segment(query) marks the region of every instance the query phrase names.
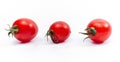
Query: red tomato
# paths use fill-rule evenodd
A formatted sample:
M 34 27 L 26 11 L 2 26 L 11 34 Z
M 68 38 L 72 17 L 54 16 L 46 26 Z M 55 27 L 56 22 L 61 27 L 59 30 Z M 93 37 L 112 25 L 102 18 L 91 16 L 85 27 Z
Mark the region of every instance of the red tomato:
M 10 35 L 10 34 L 14 35 L 14 37 L 20 41 L 22 42 L 20 43 L 25 43 L 29 42 L 37 35 L 38 29 L 38 28 L 35 22 L 30 19 L 26 18 L 22 18 L 17 20 L 12 24 L 14 25 L 10 28 L 10 32 L 7 34 Z
M 62 21 L 58 21 L 54 23 L 50 26 L 50 27 L 47 33 L 47 37 L 49 34 L 51 38 L 54 43 L 61 43 L 65 41 L 70 35 L 71 31 L 69 25 L 66 23 Z
M 95 19 L 89 23 L 86 30 L 88 32 L 83 34 L 87 34 L 89 36 L 86 38 L 91 38 L 89 39 L 93 40 L 93 43 L 100 44 L 104 42 L 104 41 L 108 39 L 111 34 L 112 29 L 111 26 L 106 20 L 102 19 Z

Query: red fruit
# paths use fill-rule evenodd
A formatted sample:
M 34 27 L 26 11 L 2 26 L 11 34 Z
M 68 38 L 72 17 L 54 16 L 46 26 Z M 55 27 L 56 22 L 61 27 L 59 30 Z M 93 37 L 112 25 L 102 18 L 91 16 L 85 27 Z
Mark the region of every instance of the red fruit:
M 25 43 L 29 42 L 37 35 L 38 29 L 38 28 L 35 22 L 30 19 L 26 18 L 23 18 L 16 20 L 13 24 L 9 31 L 11 31 L 7 34 L 10 35 L 10 34 L 15 35 L 13 36 L 21 42 L 21 43 Z
M 65 41 L 70 35 L 71 31 L 69 25 L 66 23 L 62 21 L 58 21 L 54 23 L 50 26 L 50 27 L 47 33 L 47 37 L 49 34 L 51 38 L 54 43 L 61 43 Z
M 91 38 L 89 39 L 93 40 L 93 43 L 100 44 L 104 42 L 106 41 L 104 40 L 107 40 L 111 34 L 112 29 L 110 24 L 108 24 L 110 23 L 103 19 L 95 19 L 89 23 L 86 29 L 87 33 L 83 33 L 81 34 L 85 34 L 89 36 L 86 38 Z

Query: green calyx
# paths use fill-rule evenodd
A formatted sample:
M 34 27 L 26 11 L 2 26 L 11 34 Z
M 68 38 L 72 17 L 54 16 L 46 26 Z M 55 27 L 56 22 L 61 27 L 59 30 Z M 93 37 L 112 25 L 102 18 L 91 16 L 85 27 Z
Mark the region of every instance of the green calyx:
M 55 35 L 53 30 L 48 30 L 46 34 L 47 38 L 47 42 L 48 40 L 48 36 L 50 36 L 55 39 L 57 40 L 55 41 L 58 41 L 58 37 Z
M 83 39 L 85 40 L 92 37 L 96 34 L 97 30 L 96 32 L 95 28 L 91 27 L 91 28 L 84 29 L 88 32 L 86 33 L 81 33 L 83 32 L 79 32 L 84 35 L 87 35 L 87 37 Z
M 89 32 L 87 33 L 90 34 L 93 36 L 97 33 L 96 32 L 95 28 L 91 27 L 92 28 L 88 28 L 85 30 Z
M 8 32 L 9 30 L 8 35 L 8 36 L 12 35 L 12 36 L 16 33 L 18 32 L 18 26 L 14 26 L 10 27 L 9 25 L 9 29 L 6 29 Z
M 47 42 L 48 40 L 48 36 L 54 36 L 54 34 L 53 30 L 48 30 L 46 34 L 47 38 Z

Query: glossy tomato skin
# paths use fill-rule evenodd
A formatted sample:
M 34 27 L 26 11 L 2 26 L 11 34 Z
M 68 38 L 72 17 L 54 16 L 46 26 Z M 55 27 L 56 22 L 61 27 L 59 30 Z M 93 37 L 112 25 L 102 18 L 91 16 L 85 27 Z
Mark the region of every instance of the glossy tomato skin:
M 95 19 L 89 23 L 87 27 L 87 28 L 91 28 L 91 27 L 95 29 L 96 30 L 96 34 L 95 35 L 91 37 L 91 34 L 88 35 L 92 38 L 90 39 L 93 40 L 93 43 L 100 44 L 104 42 L 104 41 L 108 39 L 111 34 L 112 29 L 110 23 L 109 24 L 106 20 L 102 19 Z
M 26 18 L 22 18 L 17 20 L 13 23 L 13 26 L 17 26 L 18 28 L 18 33 L 17 31 L 14 35 L 14 37 L 20 41 L 21 43 L 25 43 L 29 42 L 37 35 L 38 29 L 38 28 L 35 22 L 30 19 Z
M 66 22 L 60 21 L 58 21 L 54 23 L 50 26 L 49 30 L 52 30 L 54 32 L 54 36 L 51 36 L 52 41 L 55 43 L 61 43 L 65 41 L 70 35 L 71 31 L 69 26 Z M 56 37 L 57 37 L 57 38 L 56 39 Z

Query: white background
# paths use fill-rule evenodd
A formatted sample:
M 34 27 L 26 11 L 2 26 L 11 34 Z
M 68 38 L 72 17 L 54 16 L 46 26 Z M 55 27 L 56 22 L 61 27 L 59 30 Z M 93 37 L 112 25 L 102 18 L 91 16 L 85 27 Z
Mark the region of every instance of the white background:
M 120 18 L 120 4 L 119 0 L 0 0 L 0 62 L 120 62 L 120 43 L 119 39 L 120 31 L 120 22 L 119 24 Z M 17 40 L 13 37 L 14 38 L 10 37 L 10 39 L 7 35 L 7 31 L 5 31 L 5 28 L 8 28 L 7 24 L 13 25 L 12 24 L 16 19 L 20 19 L 18 18 L 29 18 L 35 21 L 39 27 L 39 32 L 37 36 L 32 41 L 32 42 L 25 44 L 19 44 Z M 95 19 L 97 18 L 102 18 L 108 21 L 112 26 L 112 34 L 108 40 L 103 44 L 99 45 L 92 44 L 90 40 L 85 40 L 87 41 L 83 43 L 84 36 L 78 33 L 79 31 L 83 32 L 87 25 L 91 20 Z M 53 44 L 49 37 L 49 39 L 48 43 L 45 36 L 46 32 L 51 24 L 56 21 L 60 21 L 59 20 L 67 22 L 70 26 L 72 31 L 71 36 L 67 39 L 65 43 L 57 44 Z

